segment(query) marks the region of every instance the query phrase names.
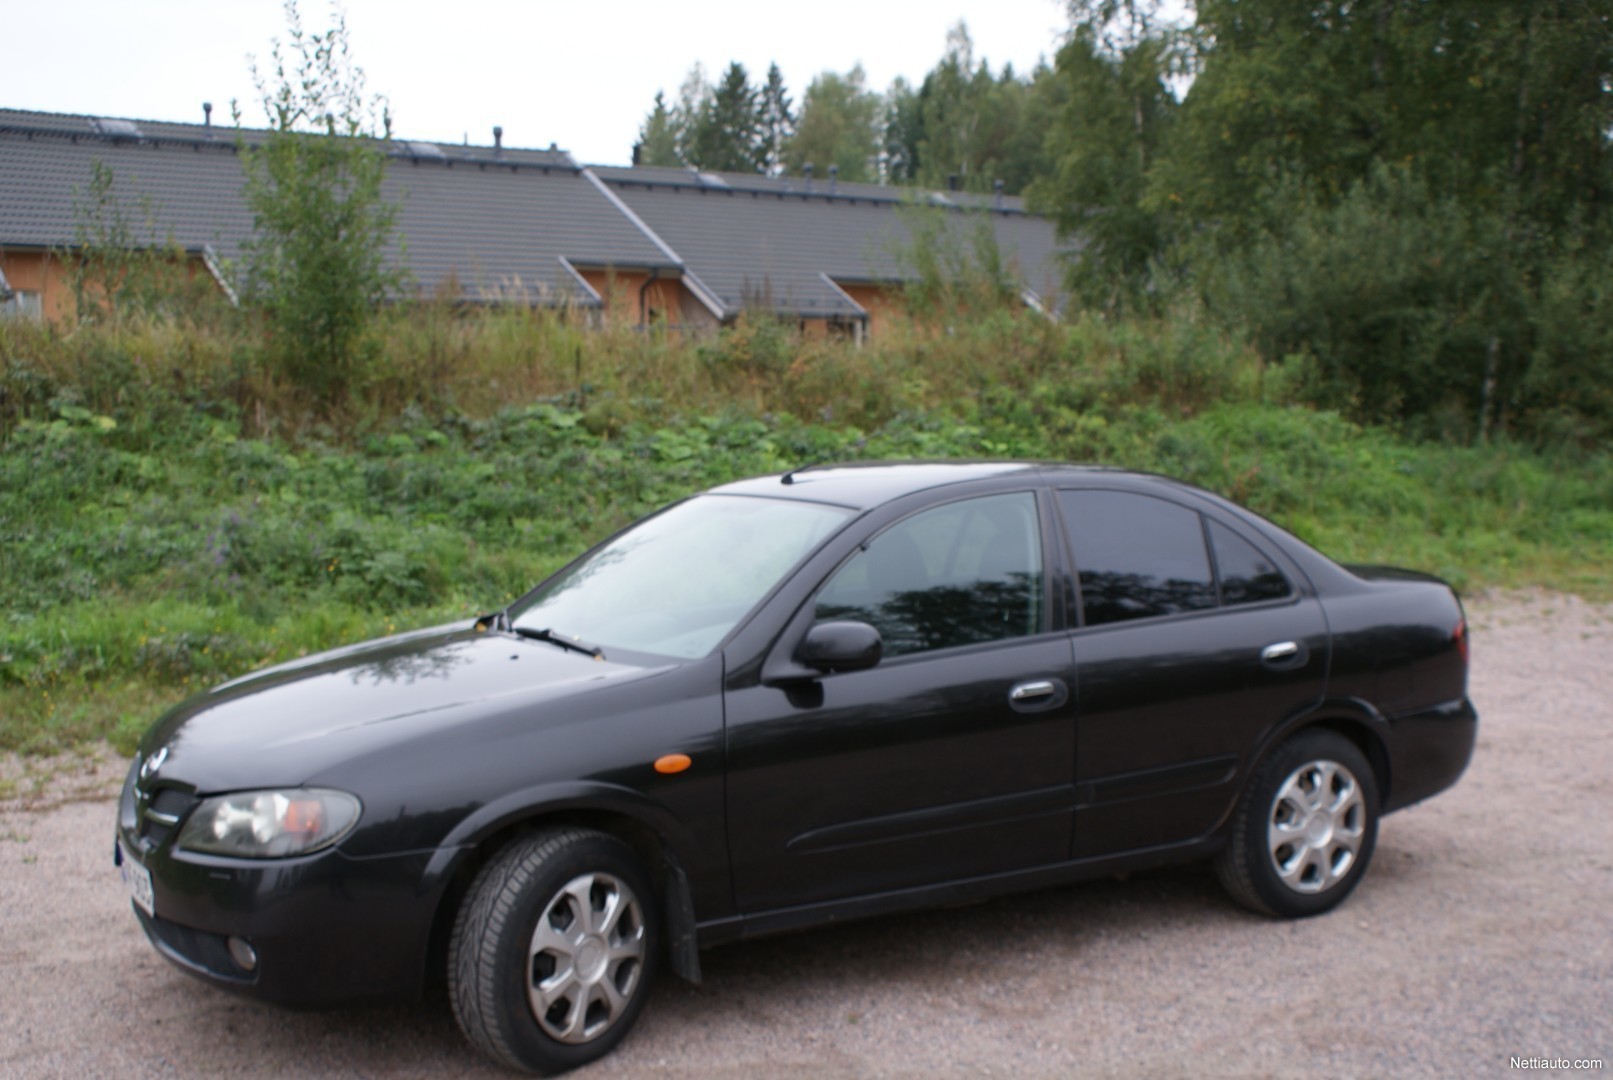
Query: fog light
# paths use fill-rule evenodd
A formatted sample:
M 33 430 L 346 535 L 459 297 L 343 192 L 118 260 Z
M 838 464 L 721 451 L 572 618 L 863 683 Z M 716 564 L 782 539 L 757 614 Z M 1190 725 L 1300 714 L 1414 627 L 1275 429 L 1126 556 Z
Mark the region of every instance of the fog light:
M 236 964 L 245 971 L 251 972 L 256 968 L 258 959 L 255 949 L 244 939 L 238 936 L 231 936 L 227 942 L 229 953 Z

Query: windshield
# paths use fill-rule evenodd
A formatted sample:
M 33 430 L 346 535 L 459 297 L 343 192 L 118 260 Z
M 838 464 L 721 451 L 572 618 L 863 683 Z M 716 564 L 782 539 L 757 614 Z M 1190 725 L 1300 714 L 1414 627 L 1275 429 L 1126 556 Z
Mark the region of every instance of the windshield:
M 511 609 L 512 628 L 528 631 L 547 630 L 607 651 L 614 647 L 686 658 L 696 658 L 710 652 L 753 606 L 804 556 L 844 521 L 850 512 L 842 508 L 770 498 L 708 495 L 693 498 L 633 527 Z

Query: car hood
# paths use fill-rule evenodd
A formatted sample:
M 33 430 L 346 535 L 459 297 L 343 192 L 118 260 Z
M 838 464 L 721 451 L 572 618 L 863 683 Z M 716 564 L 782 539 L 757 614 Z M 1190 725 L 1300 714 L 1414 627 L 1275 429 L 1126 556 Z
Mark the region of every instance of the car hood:
M 557 711 L 557 703 L 602 685 L 647 677 L 665 669 L 609 661 L 505 633 L 480 631 L 465 623 L 381 639 L 276 666 L 225 684 L 176 706 L 150 730 L 140 746 L 147 784 L 161 780 L 208 793 L 253 787 L 296 786 L 346 760 L 416 739 L 439 739 L 444 731 L 490 715 L 518 715 L 536 725 Z

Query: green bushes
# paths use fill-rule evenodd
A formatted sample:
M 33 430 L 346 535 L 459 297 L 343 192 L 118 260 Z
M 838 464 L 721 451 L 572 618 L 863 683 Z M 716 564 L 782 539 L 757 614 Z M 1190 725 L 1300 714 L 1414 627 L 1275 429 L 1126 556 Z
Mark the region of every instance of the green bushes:
M 1506 256 L 1506 225 L 1498 216 L 1462 208 L 1455 200 L 1433 198 L 1419 180 L 1400 172 L 1381 168 L 1333 204 L 1314 202 L 1298 189 L 1272 197 L 1289 212 L 1241 250 L 1214 258 L 1207 250 L 1199 258 L 1217 264 L 1217 273 L 1200 273 L 1198 284 L 1212 313 L 1227 324 L 1247 328 L 1251 341 L 1267 356 L 1304 355 L 1308 361 L 1301 391 L 1308 402 L 1366 421 L 1469 441 L 1516 414 L 1552 404 L 1544 395 L 1526 408 L 1517 395 L 1522 360 L 1531 346 L 1527 324 L 1530 305 Z
M 1400 563 L 1443 573 L 1464 586 L 1541 583 L 1605 596 L 1613 504 L 1606 482 L 1607 455 L 1570 440 L 1543 451 L 1503 442 L 1484 447 L 1407 442 L 1388 431 L 1294 404 L 1304 370 L 1263 367 L 1237 339 L 1189 317 L 1114 326 L 1092 318 L 1059 325 L 1031 316 L 982 319 L 947 332 L 899 323 L 867 347 L 803 337 L 777 324 L 689 343 L 608 329 L 587 335 L 560 313 L 433 310 L 385 315 L 391 381 L 336 418 L 312 418 L 257 377 L 242 330 L 157 319 L 64 330 L 0 322 L 0 591 L 0 749 L 50 750 L 109 735 L 124 747 L 164 702 L 264 664 L 395 630 L 470 616 L 503 605 L 584 547 L 666 501 L 729 479 L 833 459 L 979 457 L 1083 460 L 1175 474 L 1251 505 L 1340 559 Z

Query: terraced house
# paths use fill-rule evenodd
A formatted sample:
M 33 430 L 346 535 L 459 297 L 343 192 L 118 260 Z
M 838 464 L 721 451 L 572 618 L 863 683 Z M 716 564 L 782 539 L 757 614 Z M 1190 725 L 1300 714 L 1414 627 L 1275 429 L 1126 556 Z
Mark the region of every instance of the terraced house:
M 631 325 L 699 331 L 731 322 L 748 310 L 796 321 L 809 330 L 861 337 L 877 331 L 904 284 L 914 277 L 916 234 L 970 251 L 983 237 L 993 244 L 1025 304 L 1050 315 L 1058 312 L 1062 254 L 1051 222 L 1027 212 L 1019 198 L 840 183 L 834 175 L 773 177 L 676 169 L 582 166 L 563 150 L 506 147 L 498 127 L 491 146 L 392 141 L 383 193 L 399 210 L 388 260 L 407 273 L 409 300 L 443 297 L 466 303 L 567 307 Z M 266 138 L 265 132 L 214 126 L 208 109 L 202 124 L 181 124 L 0 109 L 0 316 L 61 318 L 72 312 L 71 270 L 78 253 L 111 209 L 121 243 L 167 253 L 233 296 L 235 272 L 253 223 L 244 195 L 241 147 Z

